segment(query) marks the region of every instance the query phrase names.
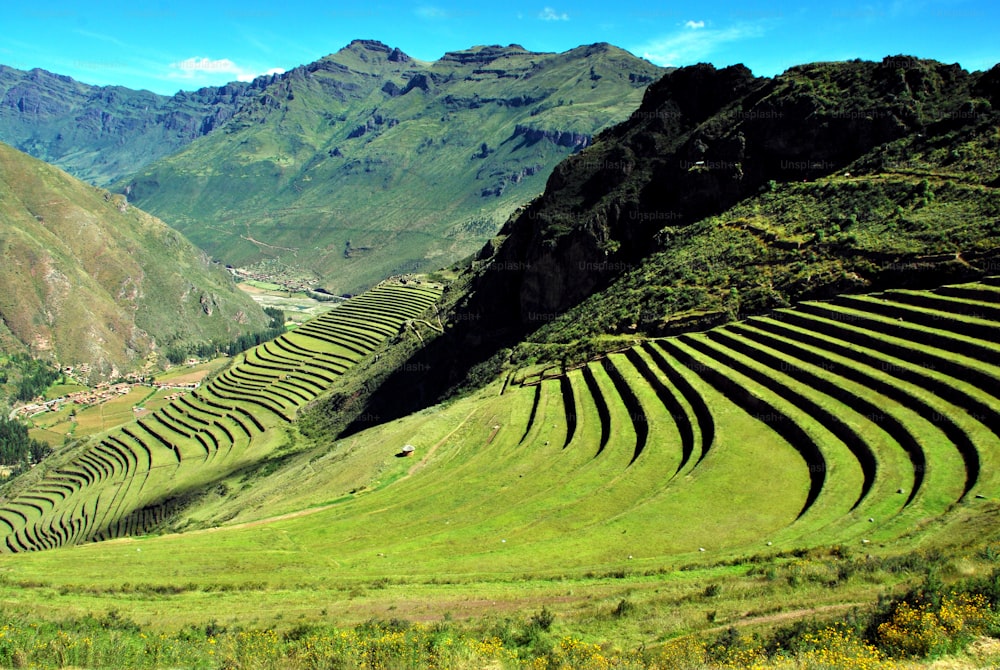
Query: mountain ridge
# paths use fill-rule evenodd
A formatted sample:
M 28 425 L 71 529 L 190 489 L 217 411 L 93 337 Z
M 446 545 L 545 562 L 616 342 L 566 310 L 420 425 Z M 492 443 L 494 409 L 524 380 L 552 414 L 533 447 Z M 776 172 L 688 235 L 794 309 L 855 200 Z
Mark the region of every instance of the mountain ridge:
M 234 82 L 218 87 L 209 87 L 168 96 L 117 86 L 93 86 L 38 68 L 24 71 L 0 65 L 0 139 L 18 149 L 66 170 L 78 178 L 102 186 L 182 147 L 196 137 L 209 133 L 230 118 L 243 100 L 270 78 L 265 77 L 251 83 Z
M 333 293 L 354 293 L 388 275 L 432 269 L 472 253 L 496 231 L 509 212 L 540 190 L 544 176 L 564 157 L 586 145 L 601 128 L 632 113 L 647 83 L 665 71 L 610 45 L 593 45 L 557 54 L 533 53 L 516 46 L 481 46 L 449 54 L 431 63 L 420 62 L 380 42 L 356 40 L 336 53 L 278 76 L 259 97 L 247 102 L 222 129 L 153 164 L 113 187 L 186 233 L 198 245 L 229 264 L 249 264 L 276 257 L 316 273 Z M 367 249 L 363 258 L 344 252 L 349 247 Z

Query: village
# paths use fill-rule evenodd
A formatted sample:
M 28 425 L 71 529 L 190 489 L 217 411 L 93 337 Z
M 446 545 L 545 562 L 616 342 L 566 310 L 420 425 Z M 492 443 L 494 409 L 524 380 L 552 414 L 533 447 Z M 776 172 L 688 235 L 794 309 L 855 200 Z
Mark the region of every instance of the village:
M 200 382 L 177 383 L 150 381 L 140 375 L 130 374 L 121 381 L 114 383 L 103 382 L 92 388 L 72 393 L 49 400 L 39 397 L 24 405 L 13 408 L 10 418 L 30 418 L 46 412 L 56 412 L 68 403 L 83 407 L 98 405 L 115 398 L 128 394 L 133 388 L 142 386 L 157 390 L 166 389 L 177 389 L 176 393 L 165 396 L 165 400 L 171 401 L 200 386 Z M 74 371 L 69 368 L 69 374 Z
M 303 293 L 307 295 L 312 295 L 317 292 L 323 294 L 323 290 L 317 291 L 317 286 L 320 281 L 316 278 L 307 278 L 300 273 L 296 274 L 283 267 L 272 269 L 262 265 L 255 268 L 249 267 L 235 267 L 226 265 L 226 268 L 237 283 L 251 281 L 278 286 L 283 290 L 295 293 Z

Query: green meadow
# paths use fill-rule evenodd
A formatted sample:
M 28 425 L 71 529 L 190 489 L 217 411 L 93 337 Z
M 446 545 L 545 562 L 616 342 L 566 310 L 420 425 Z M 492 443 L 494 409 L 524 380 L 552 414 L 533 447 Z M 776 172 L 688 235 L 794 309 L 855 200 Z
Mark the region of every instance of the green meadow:
M 111 616 L 157 636 L 217 626 L 228 646 L 250 631 L 277 636 L 259 652 L 298 660 L 297 635 L 355 635 L 355 652 L 382 634 L 413 636 L 400 650 L 448 635 L 464 640 L 462 655 L 438 661 L 454 667 L 482 667 L 485 645 L 496 636 L 499 668 L 547 659 L 558 667 L 602 667 L 595 657 L 659 668 L 681 639 L 710 640 L 729 634 L 726 652 L 698 652 L 675 667 L 724 667 L 742 652 L 763 654 L 762 667 L 784 667 L 765 647 L 786 620 L 823 622 L 874 607 L 876 596 L 900 597 L 922 580 L 937 579 L 935 589 L 990 577 L 1000 556 L 995 518 L 1000 494 L 1000 284 L 987 282 L 814 301 L 695 334 L 647 339 L 568 369 L 528 366 L 462 397 L 345 437 L 306 437 L 295 422 L 297 414 L 363 362 L 388 353 L 433 320 L 439 284 L 388 282 L 237 358 L 200 389 L 168 403 L 146 398 L 147 415 L 103 433 L 97 418 L 77 419 L 76 437 L 92 433 L 89 443 L 47 459 L 0 509 L 7 555 L 0 557 L 0 599 L 8 612 L 61 626 Z M 955 605 L 987 631 L 994 607 L 980 589 Z M 401 651 L 387 667 L 421 667 Z M 912 642 L 904 621 L 894 641 Z M 211 667 L 207 646 L 195 655 Z M 849 657 L 861 664 L 864 644 Z M 103 414 L 121 424 L 112 405 Z

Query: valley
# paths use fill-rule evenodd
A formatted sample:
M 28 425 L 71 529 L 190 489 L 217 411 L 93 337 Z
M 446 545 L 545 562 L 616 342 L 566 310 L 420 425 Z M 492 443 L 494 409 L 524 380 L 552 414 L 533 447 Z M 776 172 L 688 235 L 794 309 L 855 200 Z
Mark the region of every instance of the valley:
M 915 57 L 804 64 L 775 77 L 701 64 L 629 78 L 634 58 L 607 44 L 542 55 L 516 47 L 474 47 L 426 64 L 378 42 L 358 40 L 331 57 L 268 80 L 222 125 L 118 183 L 129 197 L 73 185 L 104 202 L 101 216 L 147 222 L 133 202 L 159 212 L 224 264 L 200 257 L 224 294 L 271 319 L 232 336 L 231 356 L 153 374 L 157 385 L 99 389 L 121 395 L 97 405 L 36 414 L 32 433 L 54 451 L 0 488 L 0 664 L 55 667 L 686 668 L 981 668 L 1000 662 L 1000 207 L 999 66 L 982 73 Z M 207 336 L 151 337 L 146 362 L 222 350 Z M 1 304 L 0 340 L 39 353 Z M 583 61 L 592 63 L 585 94 L 560 88 Z M 601 89 L 614 78 L 635 94 L 610 104 Z M 146 321 L 168 331 L 193 317 L 179 313 Z M 75 184 L 46 166 L 22 162 L 55 183 Z M 205 317 L 223 311 L 221 298 L 197 302 Z M 481 177 L 516 174 L 495 189 Z M 37 203 L 10 186 L 9 202 Z M 58 382 L 49 394 L 80 390 Z

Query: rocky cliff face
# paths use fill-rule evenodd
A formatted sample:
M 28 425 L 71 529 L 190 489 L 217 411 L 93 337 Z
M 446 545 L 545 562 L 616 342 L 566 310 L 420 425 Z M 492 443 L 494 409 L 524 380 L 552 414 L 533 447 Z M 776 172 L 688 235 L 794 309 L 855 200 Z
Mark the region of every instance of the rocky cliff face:
M 533 143 L 544 140 L 548 141 L 558 146 L 567 147 L 577 150 L 585 148 L 592 142 L 592 136 L 588 134 L 575 132 L 535 128 L 525 125 L 517 125 L 512 136 L 518 138 L 523 137 L 526 142 Z

